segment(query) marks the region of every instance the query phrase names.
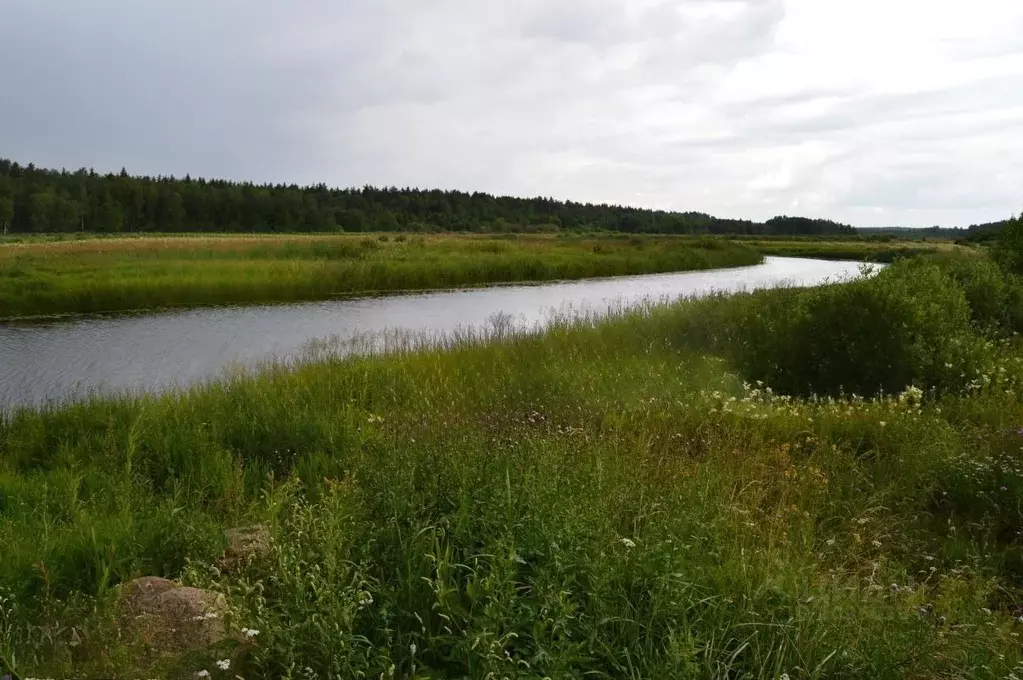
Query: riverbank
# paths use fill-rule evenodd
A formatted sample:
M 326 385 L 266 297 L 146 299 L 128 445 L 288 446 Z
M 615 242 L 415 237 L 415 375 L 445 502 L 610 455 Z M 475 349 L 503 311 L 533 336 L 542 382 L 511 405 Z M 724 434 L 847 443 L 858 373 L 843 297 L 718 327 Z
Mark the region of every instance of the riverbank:
M 142 313 L 22 320 L 0 324 L 0 411 L 19 405 L 39 404 L 98 391 L 157 390 L 215 379 L 232 368 L 300 358 L 311 344 L 320 345 L 326 339 L 369 338 L 396 331 L 415 334 L 456 333 L 460 329 L 489 326 L 497 318 L 508 328 L 541 328 L 555 312 L 602 314 L 606 309 L 622 310 L 651 299 L 666 300 L 704 295 L 714 291 L 750 290 L 788 285 L 811 285 L 856 277 L 861 266 L 856 263 L 768 257 L 763 264 L 750 267 L 514 285 L 496 285 L 478 288 L 312 302 L 209 307 L 200 309 L 148 311 Z
M 745 245 L 709 238 L 548 237 L 516 235 L 509 237 L 420 236 L 401 235 L 315 236 L 306 235 L 104 238 L 72 240 L 33 239 L 0 243 L 0 318 L 77 313 L 111 312 L 170 307 L 328 299 L 347 295 L 476 286 L 496 283 L 544 281 L 721 268 L 758 264 L 764 256 Z
M 813 237 L 797 238 L 780 236 L 771 238 L 757 237 L 727 237 L 752 248 L 765 255 L 784 257 L 803 257 L 836 260 L 851 260 L 878 263 L 890 263 L 896 260 L 925 255 L 939 255 L 970 259 L 982 259 L 987 256 L 983 247 L 961 245 L 948 240 L 914 241 L 899 239 L 878 240 L 860 237 L 846 239 Z
M 935 263 L 903 262 L 864 282 L 805 290 L 777 290 L 650 308 L 597 323 L 565 323 L 538 337 L 499 332 L 488 338 L 464 338 L 448 351 L 406 351 L 383 357 L 323 358 L 297 370 L 276 370 L 167 396 L 100 400 L 14 416 L 0 426 L 0 584 L 0 653 L 24 675 L 132 675 L 243 677 L 449 677 L 593 675 L 651 677 L 1006 677 L 1020 668 L 1021 558 L 1017 516 L 1023 505 L 1019 426 L 1023 423 L 1023 350 L 1012 334 L 1021 328 L 1012 285 L 987 263 Z M 226 595 L 231 636 L 211 648 L 155 659 L 132 647 L 134 630 L 116 622 L 117 585 L 142 574 L 164 576 Z M 226 526 L 265 525 L 274 541 L 262 556 L 236 569 L 213 568 L 226 543 Z

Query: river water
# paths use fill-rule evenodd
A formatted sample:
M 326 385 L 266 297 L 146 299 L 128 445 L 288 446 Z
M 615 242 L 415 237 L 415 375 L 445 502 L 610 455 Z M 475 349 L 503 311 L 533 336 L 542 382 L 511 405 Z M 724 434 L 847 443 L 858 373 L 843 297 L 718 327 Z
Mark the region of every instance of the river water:
M 271 360 L 289 360 L 308 354 L 310 347 L 327 339 L 341 346 L 349 338 L 378 336 L 391 330 L 431 335 L 487 326 L 498 316 L 518 327 L 537 327 L 560 315 L 599 314 L 652 301 L 782 286 L 801 286 L 852 278 L 860 272 L 858 263 L 792 258 L 768 257 L 762 265 L 729 269 L 584 280 L 305 303 L 205 308 L 112 316 L 79 317 L 0 323 L 0 410 L 72 399 L 94 393 L 166 389 L 222 376 L 231 366 L 254 367 Z

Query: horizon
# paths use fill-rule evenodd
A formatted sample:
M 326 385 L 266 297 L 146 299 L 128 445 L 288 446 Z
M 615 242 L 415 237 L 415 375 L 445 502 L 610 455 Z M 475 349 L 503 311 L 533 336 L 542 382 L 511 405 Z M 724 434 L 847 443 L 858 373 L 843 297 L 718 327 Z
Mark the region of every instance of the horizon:
M 12 3 L 0 28 L 0 54 L 17 67 L 0 72 L 0 89 L 11 104 L 1 113 L 0 149 L 44 167 L 126 168 L 137 175 L 222 178 L 242 182 L 308 185 L 417 187 L 623 206 L 760 221 L 767 215 L 805 215 L 859 227 L 958 227 L 1001 220 L 1020 212 L 1023 161 L 1023 6 L 1011 0 L 981 0 L 970 6 L 907 0 L 894 8 L 880 0 L 815 3 L 810 0 L 570 0 L 485 6 L 453 0 L 426 7 L 398 0 L 282 6 L 263 0 L 207 5 L 196 0 L 128 6 L 100 0 L 89 4 Z
M 783 217 L 832 222 L 859 230 L 883 230 L 887 229 L 924 230 L 940 229 L 965 231 L 972 227 L 1000 222 L 1015 217 L 1013 213 L 1001 219 L 990 222 L 948 226 L 933 225 L 927 226 L 912 226 L 893 224 L 866 227 L 835 221 L 825 217 L 795 214 L 776 214 L 761 219 L 741 218 L 695 210 L 663 210 L 641 206 L 609 203 L 594 203 L 563 198 L 548 195 L 520 196 L 504 194 L 493 194 L 483 191 L 452 188 L 414 186 L 351 185 L 345 186 L 328 184 L 323 182 L 300 184 L 289 182 L 257 182 L 232 178 L 184 175 L 142 175 L 133 173 L 125 167 L 115 170 L 98 170 L 94 167 L 61 168 L 45 167 L 32 163 L 25 163 L 12 159 L 0 157 L 0 162 L 6 161 L 26 169 L 31 165 L 36 171 L 64 173 L 73 175 L 82 171 L 104 177 L 118 177 L 123 172 L 129 177 L 137 179 L 183 181 L 225 182 L 241 185 L 264 186 L 296 186 L 301 189 L 314 188 L 321 185 L 332 191 L 360 191 L 368 188 L 382 190 L 424 192 L 440 191 L 444 193 L 485 194 L 498 199 L 504 198 L 520 200 L 545 200 L 567 204 L 572 203 L 599 207 L 620 208 L 680 214 L 691 213 L 703 214 L 716 219 L 749 222 L 755 224 L 764 224 L 772 219 Z

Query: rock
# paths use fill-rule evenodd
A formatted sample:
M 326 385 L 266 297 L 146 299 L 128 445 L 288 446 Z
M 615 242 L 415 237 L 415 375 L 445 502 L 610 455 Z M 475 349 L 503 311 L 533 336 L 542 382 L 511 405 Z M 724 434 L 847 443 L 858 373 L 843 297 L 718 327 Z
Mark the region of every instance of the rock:
M 218 561 L 217 565 L 221 570 L 229 571 L 250 560 L 266 556 L 269 552 L 271 545 L 271 538 L 269 528 L 264 525 L 254 525 L 250 526 L 234 528 L 226 530 L 228 545 L 223 555 Z
M 145 647 L 152 651 L 174 653 L 200 650 L 227 639 L 228 633 L 224 618 L 228 611 L 226 599 L 222 594 L 207 590 L 182 586 L 172 581 L 156 577 L 143 577 L 123 584 L 118 606 L 121 623 Z
M 163 593 L 179 586 L 179 584 L 164 578 L 152 576 L 144 576 L 122 584 L 119 606 L 123 615 L 131 616 L 147 612 L 151 610 L 157 597 Z

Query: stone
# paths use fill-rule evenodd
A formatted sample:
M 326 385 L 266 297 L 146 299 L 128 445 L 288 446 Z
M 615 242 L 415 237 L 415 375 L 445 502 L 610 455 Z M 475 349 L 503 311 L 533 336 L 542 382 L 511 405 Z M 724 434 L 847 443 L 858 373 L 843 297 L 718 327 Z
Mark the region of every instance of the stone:
M 217 566 L 224 571 L 229 571 L 253 559 L 264 557 L 269 553 L 271 546 L 271 537 L 269 528 L 264 525 L 254 525 L 227 529 L 225 533 L 228 541 L 228 545 L 223 555 L 218 561 Z
M 224 618 L 228 611 L 226 599 L 222 594 L 207 590 L 184 586 L 169 580 L 156 577 L 143 577 L 123 584 L 118 605 L 121 623 L 144 647 L 155 652 L 177 653 L 201 650 L 229 638 Z
M 144 613 L 151 610 L 157 597 L 163 593 L 179 586 L 179 584 L 164 578 L 152 576 L 144 576 L 122 584 L 119 603 L 122 614 L 128 616 Z

